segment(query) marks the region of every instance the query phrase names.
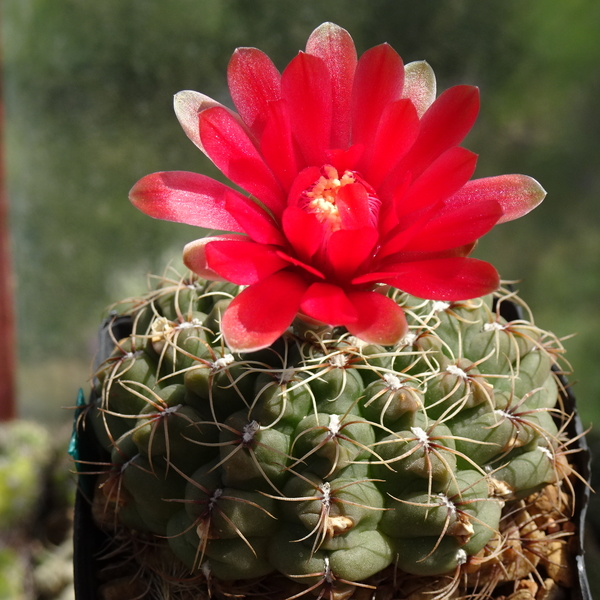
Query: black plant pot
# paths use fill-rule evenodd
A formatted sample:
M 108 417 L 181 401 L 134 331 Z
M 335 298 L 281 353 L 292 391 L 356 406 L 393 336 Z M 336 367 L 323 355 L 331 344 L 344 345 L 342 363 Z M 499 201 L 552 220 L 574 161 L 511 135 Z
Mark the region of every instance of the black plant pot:
M 592 600 L 586 569 L 584 557 L 584 542 L 586 515 L 589 503 L 591 489 L 580 480 L 576 480 L 575 485 L 576 510 L 573 520 L 576 526 L 576 534 L 578 538 L 578 549 L 575 557 L 577 573 L 577 583 L 574 587 L 569 600 Z M 591 476 L 591 454 L 584 435 L 584 430 L 576 409 L 575 398 L 564 377 L 560 376 L 563 386 L 566 391 L 563 395 L 564 408 L 567 413 L 573 413 L 574 417 L 569 424 L 567 431 L 571 440 L 578 437 L 576 448 L 581 450 L 571 458 L 578 473 L 589 483 Z
M 94 465 L 107 460 L 107 454 L 98 443 L 93 435 L 85 427 L 85 399 L 80 392 L 75 418 L 75 424 L 69 452 L 76 462 L 78 475 L 78 486 L 75 500 L 73 541 L 74 545 L 74 584 L 76 600 L 98 600 L 98 592 L 99 584 L 97 575 L 106 562 L 102 558 L 103 551 L 109 546 L 108 536 L 97 527 L 92 517 L 91 506 L 96 478 L 96 469 Z M 98 348 L 95 360 L 95 369 L 110 355 L 114 348 L 114 340 L 118 340 L 130 335 L 132 328 L 132 319 L 126 316 L 107 318 L 100 328 L 98 335 Z M 97 398 L 92 390 L 88 405 L 92 405 Z
M 75 506 L 74 525 L 74 583 L 76 600 L 98 600 L 99 581 L 97 575 L 108 563 L 103 557 L 111 541 L 94 523 L 91 512 L 91 502 L 96 478 L 94 465 L 109 460 L 107 455 L 90 432 L 85 429 L 84 419 L 79 418 L 85 411 L 85 399 L 80 395 L 71 445 L 69 452 L 77 462 L 79 483 Z M 592 600 L 584 559 L 583 545 L 586 513 L 590 497 L 590 488 L 576 478 L 574 484 L 576 504 L 573 520 L 576 527 L 578 550 L 575 557 L 577 573 L 575 584 L 570 590 L 570 594 L 565 600 Z M 569 447 L 580 451 L 570 457 L 579 475 L 589 482 L 591 477 L 590 462 L 591 455 L 577 411 L 575 398 L 564 377 L 559 375 L 563 383 L 562 400 L 565 411 L 573 416 L 566 429 L 570 439 L 576 439 L 576 444 Z M 133 328 L 131 318 L 126 316 L 112 317 L 105 321 L 99 331 L 96 365 L 100 365 L 114 350 L 114 341 L 128 336 Z M 523 319 L 520 305 L 504 301 L 500 308 L 500 314 L 509 321 Z M 96 399 L 92 391 L 89 404 L 93 403 Z

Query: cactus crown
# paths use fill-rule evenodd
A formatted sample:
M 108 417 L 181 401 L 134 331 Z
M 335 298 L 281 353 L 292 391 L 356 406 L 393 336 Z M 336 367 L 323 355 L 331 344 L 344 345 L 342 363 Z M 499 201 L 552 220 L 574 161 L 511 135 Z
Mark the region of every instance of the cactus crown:
M 337 600 L 368 597 L 377 589 L 406 594 L 423 585 L 437 598 L 481 593 L 480 573 L 490 569 L 496 585 L 509 577 L 499 559 L 508 546 L 506 528 L 553 482 L 558 490 L 554 510 L 565 511 L 570 501 L 560 486 L 570 469 L 565 457 L 564 417 L 557 403 L 560 383 L 552 369 L 563 350 L 558 339 L 524 319 L 507 322 L 501 315 L 503 303 L 520 301 L 506 289 L 482 298 L 452 303 L 425 301 L 394 290 L 389 295 L 406 313 L 409 331 L 394 348 L 363 343 L 342 328 L 321 327 L 300 318 L 269 348 L 241 355 L 229 352 L 220 333 L 220 317 L 238 291 L 238 286 L 170 273 L 160 280 L 153 291 L 119 308 L 131 321 L 131 335 L 114 341 L 115 349 L 95 373 L 95 397 L 85 416 L 106 454 L 92 508 L 98 525 L 111 531 L 119 544 L 137 556 L 151 583 L 161 573 L 183 599 L 190 589 L 199 597 L 253 594 L 277 598 L 296 598 L 308 593 Z M 534 569 L 537 563 L 529 557 L 523 560 Z

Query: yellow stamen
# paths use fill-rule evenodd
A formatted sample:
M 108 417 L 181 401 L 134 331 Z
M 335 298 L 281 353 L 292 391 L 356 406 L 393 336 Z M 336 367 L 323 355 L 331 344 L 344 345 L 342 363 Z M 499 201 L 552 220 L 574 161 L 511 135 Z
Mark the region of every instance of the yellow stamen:
M 355 183 L 355 176 L 349 171 L 345 171 L 340 179 L 337 169 L 330 165 L 325 165 L 322 170 L 324 174 L 319 179 L 310 190 L 305 192 L 306 202 L 305 207 L 307 211 L 316 215 L 320 222 L 328 225 L 331 232 L 338 231 L 341 227 L 341 219 L 336 201 L 338 191 L 346 185 Z

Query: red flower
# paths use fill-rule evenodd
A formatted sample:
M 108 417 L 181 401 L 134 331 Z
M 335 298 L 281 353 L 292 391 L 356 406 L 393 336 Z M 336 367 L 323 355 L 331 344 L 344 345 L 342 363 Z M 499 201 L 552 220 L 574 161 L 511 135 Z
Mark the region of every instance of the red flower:
M 383 283 L 431 300 L 462 300 L 486 294 L 498 287 L 498 274 L 490 264 L 468 257 L 477 240 L 498 223 L 520 217 L 541 202 L 545 193 L 536 181 L 520 174 L 471 180 L 477 155 L 459 146 L 476 119 L 480 102 L 477 87 L 454 86 L 435 99 L 435 77 L 426 62 L 404 63 L 387 43 L 370 49 L 357 60 L 354 42 L 346 30 L 327 22 L 310 35 L 305 53 L 298 53 L 281 75 L 267 56 L 255 48 L 237 48 L 229 64 L 228 81 L 237 114 L 202 94 L 185 90 L 175 96 L 175 111 L 187 135 L 231 181 L 247 192 L 249 197 L 203 175 L 185 172 L 162 172 L 146 176 L 131 189 L 130 200 L 140 209 L 153 217 L 232 232 L 191 242 L 184 250 L 185 265 L 203 277 L 249 286 L 235 298 L 223 316 L 224 339 L 233 351 L 250 351 L 268 346 L 287 329 L 297 314 L 334 326 L 344 326 L 354 335 L 368 342 L 390 345 L 399 341 L 407 330 L 403 311 L 385 293 Z

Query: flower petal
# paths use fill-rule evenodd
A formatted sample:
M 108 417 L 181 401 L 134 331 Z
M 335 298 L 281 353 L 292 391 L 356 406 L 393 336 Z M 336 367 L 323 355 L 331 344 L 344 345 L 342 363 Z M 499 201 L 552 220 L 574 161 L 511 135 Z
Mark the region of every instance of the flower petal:
M 364 155 L 359 168 L 372 186 L 377 188 L 389 172 L 408 151 L 418 136 L 419 128 L 419 121 L 415 107 L 409 99 L 402 99 L 391 103 L 384 109 L 376 134 Z
M 360 265 L 371 256 L 379 237 L 376 229 L 372 227 L 362 227 L 362 228 L 350 230 L 339 230 L 333 233 L 330 238 L 327 245 L 328 257 L 334 272 L 337 280 L 343 281 L 349 279 Z
M 324 233 L 322 225 L 314 214 L 304 212 L 304 211 L 296 206 L 290 206 L 284 210 L 282 217 L 282 224 L 285 235 L 297 255 L 304 263 L 308 263 L 319 248 L 323 240 Z
M 436 260 L 408 262 L 397 265 L 395 272 L 386 277 L 381 277 L 379 281 L 393 286 L 417 297 L 435 300 L 455 301 L 474 298 L 487 294 L 495 290 L 499 285 L 499 275 L 492 265 L 486 262 L 471 258 L 452 257 Z
M 422 117 L 420 134 L 407 161 L 413 174 L 420 174 L 426 166 L 448 149 L 461 143 L 474 124 L 479 111 L 479 89 L 473 86 L 460 85 L 449 88 L 439 96 Z
M 212 281 L 228 281 L 208 266 L 206 258 L 206 245 L 214 241 L 235 240 L 246 239 L 245 237 L 233 234 L 223 234 L 225 235 L 214 236 L 197 239 L 185 245 L 183 252 L 183 261 L 186 267 L 203 278 Z
M 405 65 L 405 77 L 402 97 L 410 99 L 415 107 L 420 119 L 435 100 L 436 96 L 436 80 L 434 72 L 430 65 L 425 61 L 415 61 Z
M 346 324 L 348 332 L 366 342 L 383 345 L 393 345 L 400 341 L 407 332 L 408 328 L 405 316 L 398 304 L 391 299 L 377 292 L 352 292 L 348 293 L 348 298 L 358 313 L 358 320 L 353 323 Z
M 220 240 L 209 243 L 205 248 L 207 266 L 227 280 L 240 285 L 251 285 L 288 266 L 290 264 L 278 256 L 275 250 L 267 246 L 249 241 Z
M 299 166 L 302 162 L 301 157 L 294 146 L 290 120 L 285 100 L 271 101 L 267 108 L 267 121 L 260 142 L 261 152 L 266 162 L 284 189 L 289 190 L 299 170 Z
M 231 115 L 226 109 L 215 107 L 203 111 L 200 115 L 200 134 L 201 140 L 207 154 L 214 163 L 228 178 L 261 201 L 275 214 L 280 214 L 283 209 L 285 201 L 285 196 L 278 182 L 266 164 L 245 130 Z
M 433 217 L 442 208 L 443 204 L 441 201 L 432 205 L 421 208 L 405 215 L 396 221 L 396 226 L 385 235 L 381 237 L 382 241 L 381 246 L 378 252 L 378 258 L 386 257 L 399 252 L 409 243 L 419 235 Z
M 332 165 L 340 174 L 347 170 L 353 171 L 357 170 L 357 166 L 363 154 L 365 149 L 362 144 L 355 144 L 345 149 L 337 148 L 327 150 L 327 163 Z
M 308 285 L 299 275 L 286 271 L 280 271 L 252 285 L 241 292 L 232 302 L 225 312 L 222 319 L 222 328 L 225 341 L 233 352 L 249 352 L 268 347 L 289 327 L 298 311 L 301 299 Z
M 318 269 L 314 267 L 307 263 L 303 262 L 297 258 L 280 250 L 275 251 L 279 257 L 286 261 L 291 265 L 298 267 L 305 270 L 309 274 L 319 279 L 325 280 L 326 278 Z
M 204 147 L 200 139 L 199 122 L 199 114 L 204 110 L 214 107 L 218 107 L 225 108 L 222 104 L 205 95 L 195 91 L 189 90 L 183 90 L 174 95 L 174 110 L 177 118 L 184 131 L 188 137 L 202 152 L 206 154 Z
M 354 307 L 340 287 L 327 283 L 317 283 L 312 284 L 306 291 L 303 296 L 301 301 L 300 308 L 303 313 L 316 320 L 331 326 L 336 326 L 343 325 L 354 322 L 358 319 L 358 314 Z
M 237 48 L 230 60 L 227 74 L 230 93 L 239 115 L 259 140 L 265 127 L 269 112 L 268 108 L 269 102 L 281 99 L 281 75 L 269 57 L 261 51 L 255 48 Z
M 240 195 L 232 195 L 227 198 L 225 205 L 228 212 L 233 215 L 246 234 L 254 241 L 262 244 L 285 245 L 285 239 L 272 218 L 264 209 L 251 199 Z
M 437 251 L 401 251 L 391 255 L 387 256 L 381 264 L 384 271 L 391 265 L 408 262 L 435 260 L 444 258 L 457 257 L 466 257 L 471 254 L 477 245 L 477 241 L 461 246 L 451 248 L 447 250 Z M 373 282 L 377 281 L 378 276 L 372 273 L 365 276 L 365 282 Z M 353 279 L 352 284 L 357 283 Z
M 289 108 L 292 130 L 306 161 L 308 165 L 320 166 L 324 163 L 331 136 L 332 114 L 332 84 L 328 69 L 324 61 L 314 55 L 301 53 L 293 59 L 282 74 L 282 94 Z
M 296 206 L 300 203 L 302 203 L 303 197 L 303 192 L 315 185 L 321 176 L 321 171 L 319 167 L 311 166 L 302 170 L 295 179 L 288 194 L 288 206 Z
M 486 178 L 469 181 L 466 185 L 447 201 L 448 208 L 458 208 L 465 204 L 475 205 L 480 202 L 492 199 L 498 202 L 502 207 L 504 212 L 502 217 L 498 220 L 498 224 L 510 221 L 525 215 L 539 205 L 546 196 L 546 192 L 536 180 L 528 176 L 514 174 Z
M 238 232 L 242 231 L 237 221 L 226 209 L 226 198 L 238 196 L 237 192 L 221 183 L 203 175 L 181 171 L 153 173 L 142 178 L 134 185 L 129 194 L 130 201 L 141 211 L 154 218 L 189 224 L 200 227 Z
M 398 218 L 425 207 L 447 199 L 461 189 L 470 178 L 475 170 L 477 155 L 461 147 L 456 147 L 448 150 L 433 162 L 402 196 L 394 198 Z
M 365 187 L 359 183 L 351 183 L 340 188 L 336 197 L 336 206 L 338 210 L 342 228 L 345 229 L 355 229 L 363 227 L 365 224 L 373 226 L 377 223 L 377 216 L 371 206 L 368 193 Z
M 460 144 L 475 122 L 479 108 L 479 93 L 477 87 L 461 85 L 450 88 L 439 96 L 422 117 L 419 136 L 408 153 L 394 169 L 384 183 L 384 193 L 392 193 L 396 187 L 404 181 L 407 171 L 415 179 L 434 161 L 443 153 L 449 149 Z
M 404 69 L 402 59 L 388 44 L 382 44 L 366 51 L 359 59 L 354 80 L 352 111 L 352 143 L 361 143 L 367 145 L 371 142 L 377 131 L 381 117 L 387 105 L 401 97 L 404 78 Z
M 323 60 L 330 74 L 332 85 L 332 103 L 333 107 L 331 137 L 330 144 L 331 148 L 346 148 L 350 142 L 351 112 L 351 100 L 354 75 L 357 63 L 357 53 L 351 36 L 346 30 L 332 23 L 324 23 L 313 31 L 307 42 L 306 53 L 316 56 Z
M 503 213 L 502 207 L 494 200 L 486 200 L 473 205 L 465 205 L 458 207 L 444 205 L 420 232 L 420 233 L 404 246 L 403 251 L 441 251 L 469 244 L 483 236 L 496 225 Z
M 433 252 L 425 251 L 401 251 L 390 255 L 381 260 L 377 266 L 370 271 L 355 277 L 349 283 L 355 286 L 362 286 L 385 282 L 386 283 L 397 273 L 403 273 L 404 263 L 417 262 L 421 263 L 436 260 L 459 257 L 463 258 L 469 256 L 477 246 L 476 242 L 462 246 L 453 248 L 446 250 Z

